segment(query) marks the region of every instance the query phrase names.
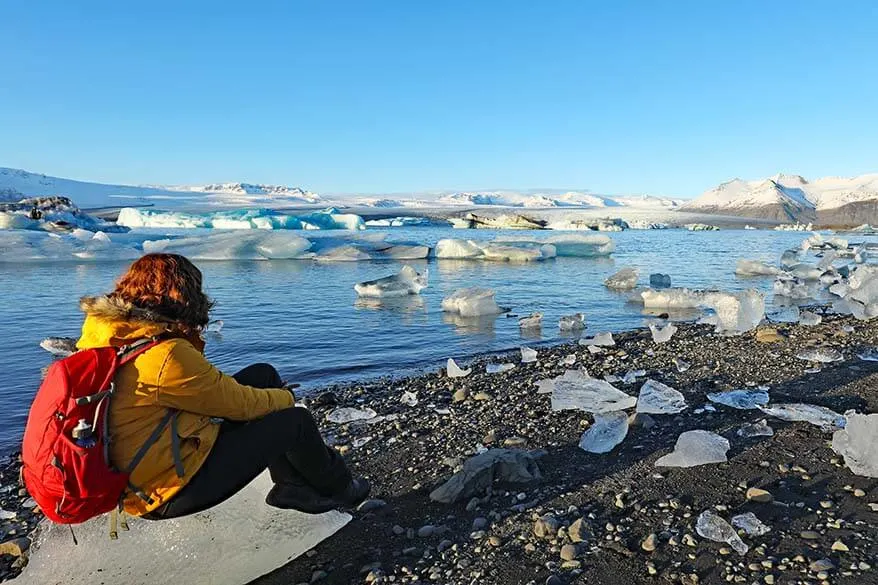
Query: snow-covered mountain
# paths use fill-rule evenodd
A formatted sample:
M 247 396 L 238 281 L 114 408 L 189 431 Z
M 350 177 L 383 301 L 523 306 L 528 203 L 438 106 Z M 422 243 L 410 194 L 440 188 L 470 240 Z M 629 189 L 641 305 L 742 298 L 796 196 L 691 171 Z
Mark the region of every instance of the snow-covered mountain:
M 748 217 L 780 221 L 817 222 L 824 225 L 853 223 L 858 224 L 878 221 L 878 174 L 863 175 L 851 178 L 830 177 L 809 181 L 798 175 L 779 174 L 766 179 L 751 181 L 736 179 L 722 184 L 681 207 L 681 211 Z
M 49 176 L 16 169 L 0 167 L 0 200 L 9 201 L 31 196 L 48 196 L 57 195 L 69 197 L 81 207 L 101 207 L 151 204 L 162 205 L 255 206 L 272 206 L 324 204 L 319 196 L 297 187 L 227 183 L 196 186 L 140 186 L 112 185 L 80 181 Z
M 566 207 L 579 208 L 603 208 L 626 207 L 669 209 L 677 208 L 682 202 L 678 200 L 648 196 L 604 196 L 585 191 L 547 190 L 486 190 L 476 191 L 414 193 L 375 198 L 354 197 L 354 201 L 359 205 L 379 207 L 399 206 L 404 207 L 431 207 L 439 206 L 456 208 L 465 207 L 505 207 L 539 209 L 562 208 Z

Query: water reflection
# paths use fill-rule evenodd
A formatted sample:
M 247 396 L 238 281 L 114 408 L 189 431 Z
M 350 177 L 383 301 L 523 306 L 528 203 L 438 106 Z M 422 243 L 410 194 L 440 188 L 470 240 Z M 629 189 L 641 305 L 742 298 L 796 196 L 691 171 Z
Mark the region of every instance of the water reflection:
M 463 317 L 456 313 L 442 312 L 442 321 L 443 323 L 454 327 L 456 332 L 464 334 L 487 334 L 493 339 L 495 331 L 496 319 L 500 316 L 496 315 L 473 317 Z
M 393 312 L 407 314 L 419 312 L 426 312 L 426 304 L 423 298 L 419 295 L 404 295 L 406 296 L 390 297 L 386 298 L 380 297 L 357 297 L 354 303 L 354 308 L 362 310 L 385 310 Z

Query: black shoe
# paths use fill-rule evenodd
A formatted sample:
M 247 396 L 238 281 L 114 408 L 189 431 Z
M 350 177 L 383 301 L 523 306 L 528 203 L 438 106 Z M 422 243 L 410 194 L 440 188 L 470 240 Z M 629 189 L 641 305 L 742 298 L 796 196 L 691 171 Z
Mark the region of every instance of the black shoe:
M 371 487 L 368 481 L 363 478 L 358 478 L 352 480 L 345 490 L 334 497 L 337 502 L 347 507 L 355 507 L 367 499 L 370 493 Z
M 340 503 L 332 499 L 321 495 L 315 490 L 309 486 L 294 484 L 276 484 L 268 493 L 265 500 L 269 506 L 282 509 L 291 509 L 310 514 L 319 514 L 338 508 Z

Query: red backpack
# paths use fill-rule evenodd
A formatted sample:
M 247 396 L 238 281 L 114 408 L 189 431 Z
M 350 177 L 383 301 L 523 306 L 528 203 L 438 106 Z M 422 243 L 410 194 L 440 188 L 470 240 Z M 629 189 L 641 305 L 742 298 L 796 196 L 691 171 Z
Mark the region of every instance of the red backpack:
M 107 347 L 83 350 L 51 364 L 32 404 L 25 429 L 22 448 L 22 478 L 29 493 L 51 521 L 64 524 L 77 524 L 104 513 L 119 509 L 124 493 L 129 489 L 147 501 L 148 497 L 129 482 L 129 476 L 169 423 L 171 427 L 172 447 L 177 474 L 182 477 L 175 410 L 168 411 L 125 470 L 117 470 L 110 461 L 109 402 L 115 390 L 114 377 L 120 367 L 162 341 L 156 338 L 141 340 L 121 348 Z M 82 418 L 90 422 L 96 444 L 90 447 L 78 446 L 73 437 L 73 429 Z

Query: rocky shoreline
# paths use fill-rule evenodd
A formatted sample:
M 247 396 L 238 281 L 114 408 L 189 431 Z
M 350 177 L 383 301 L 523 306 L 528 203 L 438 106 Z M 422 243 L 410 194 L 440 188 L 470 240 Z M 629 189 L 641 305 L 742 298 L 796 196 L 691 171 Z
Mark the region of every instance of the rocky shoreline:
M 406 378 L 330 387 L 307 401 L 329 439 L 373 485 L 373 498 L 362 505 L 349 525 L 304 556 L 254 582 L 262 585 L 316 583 L 564 584 L 568 583 L 793 584 L 878 583 L 878 479 L 854 475 L 830 446 L 832 434 L 805 422 L 783 422 L 756 410 L 738 410 L 708 403 L 706 393 L 767 385 L 772 403 L 799 402 L 825 406 L 835 411 L 878 412 L 878 362 L 860 360 L 857 354 L 878 345 L 878 325 L 826 314 L 819 325 L 775 324 L 738 337 L 717 336 L 709 326 L 682 324 L 669 342 L 656 344 L 648 329 L 615 335 L 615 345 L 597 350 L 573 343 L 538 348 L 537 361 L 522 364 L 520 351 L 479 357 L 460 366 L 474 370 L 466 377 L 450 378 L 442 371 Z M 583 411 L 551 411 L 549 394 L 539 393 L 536 383 L 584 367 L 595 379 L 644 370 L 613 385 L 634 397 L 647 378 L 671 386 L 683 394 L 689 407 L 678 414 L 632 415 L 627 438 L 610 453 L 593 455 L 578 448 L 579 439 L 595 418 Z M 655 460 L 670 451 L 681 433 L 695 429 L 714 431 L 729 440 L 728 462 L 685 468 L 655 467 Z M 23 546 L 38 519 L 19 484 L 17 457 L 0 467 L 0 507 L 16 515 L 2 521 L 3 539 Z M 695 523 L 706 510 L 726 519 L 751 512 L 771 530 L 758 536 L 738 531 L 748 550 L 742 555 L 730 544 L 711 541 L 699 535 Z M 499 458 L 494 475 L 526 481 L 493 483 L 480 472 L 466 477 L 467 489 L 456 492 L 454 504 L 435 501 L 429 495 L 461 469 L 473 471 L 473 456 Z M 0 543 L 0 580 L 16 576 L 25 560 Z M 795 357 L 804 349 L 831 348 L 841 353 L 845 361 L 817 364 Z M 370 420 L 333 423 L 340 407 L 376 413 Z M 775 435 L 741 438 L 739 428 L 766 419 Z M 514 363 L 512 370 L 487 374 L 486 364 Z
M 776 420 L 757 410 L 738 410 L 708 403 L 707 392 L 768 385 L 772 402 L 801 402 L 825 406 L 841 414 L 850 409 L 868 413 L 878 411 L 878 362 L 860 360 L 856 354 L 878 344 L 878 325 L 827 314 L 818 326 L 779 324 L 737 337 L 722 337 L 704 325 L 683 325 L 668 343 L 656 344 L 647 329 L 616 335 L 616 345 L 595 353 L 575 342 L 539 349 L 538 361 L 522 365 L 520 353 L 480 357 L 463 366 L 474 370 L 467 378 L 448 378 L 443 371 L 401 380 L 388 380 L 330 388 L 309 402 L 328 435 L 357 471 L 374 482 L 373 498 L 356 513 L 352 523 L 303 557 L 256 581 L 261 585 L 300 583 L 390 583 L 433 582 L 451 584 L 680 583 L 684 585 L 724 583 L 771 584 L 878 583 L 878 480 L 854 475 L 830 446 L 832 434 L 807 423 Z M 627 438 L 609 454 L 591 454 L 577 447 L 580 437 L 594 417 L 581 411 L 551 411 L 549 394 L 538 394 L 536 382 L 561 375 L 569 368 L 584 367 L 595 378 L 645 370 L 635 383 L 614 385 L 632 396 L 647 378 L 669 385 L 683 393 L 690 407 L 678 414 L 633 416 Z M 528 454 L 537 459 L 542 479 L 522 484 L 499 483 L 450 505 L 431 500 L 430 493 L 484 447 Z M 696 429 L 715 431 L 730 440 L 729 462 L 689 468 L 658 468 L 654 460 L 670 451 L 681 432 Z M 696 530 L 696 519 L 707 509 L 724 519 L 752 512 L 771 531 L 755 537 L 740 533 L 749 550 L 742 556 L 729 545 L 704 539 Z M 370 408 L 379 415 L 371 420 L 334 425 L 325 418 L 339 407 Z M 795 357 L 801 350 L 818 347 L 839 350 L 845 361 L 818 365 Z M 775 435 L 742 439 L 737 429 L 766 418 Z M 486 363 L 515 363 L 511 371 L 487 375 Z

